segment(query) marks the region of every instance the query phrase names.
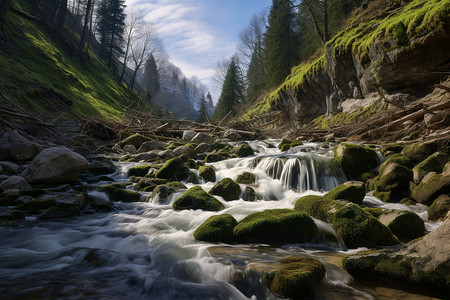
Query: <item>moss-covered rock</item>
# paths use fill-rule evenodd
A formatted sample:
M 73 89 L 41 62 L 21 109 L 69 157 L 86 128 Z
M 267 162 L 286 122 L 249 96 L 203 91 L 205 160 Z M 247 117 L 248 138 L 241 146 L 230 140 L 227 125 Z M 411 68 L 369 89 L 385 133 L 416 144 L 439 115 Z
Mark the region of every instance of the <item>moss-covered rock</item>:
M 187 179 L 189 176 L 190 171 L 188 167 L 184 165 L 182 159 L 178 157 L 171 159 L 166 162 L 163 167 L 162 166 L 156 174 L 155 173 L 156 178 L 160 178 L 170 180 L 174 180 L 178 181 Z
M 413 160 L 416 164 L 424 160 L 431 155 L 437 151 L 440 145 L 436 142 L 427 142 L 425 143 L 418 143 L 410 145 L 405 146 L 401 153 L 406 156 Z
M 229 214 L 214 216 L 209 218 L 195 230 L 194 234 L 194 238 L 201 241 L 216 242 L 229 243 L 233 241 L 233 230 L 238 223 L 234 217 Z
M 398 153 L 391 155 L 386 161 L 381 164 L 379 169 L 379 173 L 383 173 L 384 169 L 391 163 L 393 162 L 403 166 L 409 169 L 412 169 L 414 166 L 415 165 L 413 161 L 408 157 L 399 153 Z
M 395 244 L 396 240 L 389 229 L 378 221 L 375 217 L 366 212 L 357 205 L 349 202 L 332 200 L 325 197 L 309 195 L 301 198 L 295 202 L 294 210 L 307 212 L 313 217 L 330 223 L 335 230 L 343 239 L 348 248 L 383 246 Z
M 243 144 L 233 150 L 233 152 L 237 154 L 238 157 L 245 157 L 254 155 L 254 150 L 247 144 Z
M 111 201 L 116 202 L 136 202 L 140 201 L 140 197 L 141 197 L 139 193 L 133 191 L 120 188 L 117 187 L 113 185 L 107 185 L 99 187 L 99 191 L 104 192 L 108 195 Z
M 107 159 L 98 159 L 89 164 L 89 172 L 96 174 L 102 175 L 105 174 L 110 174 L 115 172 L 116 168 L 113 162 Z
M 166 184 L 166 185 L 175 189 L 176 190 L 187 189 L 187 187 L 183 184 L 179 182 L 173 181 L 175 182 L 170 182 Z
M 208 154 L 205 159 L 205 162 L 209 163 L 216 162 L 228 159 L 229 157 L 223 154 L 211 153 L 212 154 Z
M 325 195 L 325 197 L 335 200 L 346 200 L 353 203 L 361 204 L 364 198 L 366 193 L 365 184 L 364 182 L 356 181 L 349 181 L 338 186 Z
M 77 209 L 66 207 L 58 207 L 54 206 L 49 208 L 42 213 L 38 218 L 41 220 L 47 220 L 64 218 L 73 217 L 79 215 L 79 211 Z
M 179 198 L 175 200 L 172 206 L 174 210 L 197 209 L 200 209 L 208 211 L 218 211 L 224 208 L 224 206 L 222 203 L 206 192 L 199 186 L 194 187 L 189 189 Z
M 254 184 L 256 181 L 256 176 L 253 174 L 249 172 L 245 172 L 237 176 L 236 183 L 241 184 Z
M 334 149 L 334 156 L 336 160 L 340 165 L 346 176 L 355 179 L 359 178 L 363 173 L 368 172 L 372 170 L 378 166 L 377 156 L 375 150 L 368 147 L 345 143 L 341 143 L 339 146 Z
M 16 207 L 17 210 L 21 210 L 24 211 L 29 214 L 35 214 L 41 211 L 49 208 L 56 205 L 55 200 L 56 199 L 36 199 L 29 202 L 20 205 Z
M 138 166 L 130 168 L 128 171 L 128 176 L 133 176 L 142 177 L 146 176 L 150 169 L 153 168 L 153 165 L 141 165 L 143 166 Z
M 385 157 L 397 153 L 401 153 L 404 147 L 404 145 L 383 145 L 379 150 L 381 154 Z
M 157 196 L 158 198 L 160 203 L 165 201 L 168 197 L 176 192 L 177 191 L 173 188 L 169 186 L 165 185 L 159 185 L 154 189 L 152 193 L 151 198 L 153 201 Z
M 394 162 L 392 162 L 384 168 L 377 181 L 375 185 L 376 191 L 381 192 L 391 192 L 395 194 L 407 193 L 409 186 L 410 181 L 412 181 L 413 177 L 412 170 L 408 168 Z
M 159 185 L 166 184 L 167 182 L 167 180 L 166 179 L 154 178 L 142 178 L 134 185 L 133 189 L 137 191 L 141 191 L 150 192 Z
M 134 134 L 119 142 L 119 146 L 123 147 L 126 145 L 132 145 L 136 147 L 137 150 L 144 142 L 148 142 L 153 140 L 140 134 Z
M 313 296 L 316 286 L 323 280 L 326 271 L 324 265 L 319 261 L 311 258 L 303 257 L 297 257 L 290 257 L 280 260 L 282 264 L 282 268 L 273 274 L 269 274 L 264 277 L 264 281 L 271 292 L 276 294 L 284 298 L 298 299 L 302 299 L 309 296 Z
M 255 190 L 251 187 L 249 187 L 247 186 L 244 190 L 242 198 L 245 201 L 247 201 L 251 202 L 256 201 L 257 197 Z
M 450 156 L 443 152 L 436 152 L 417 165 L 413 169 L 413 178 L 415 183 L 420 183 L 421 180 L 430 172 L 442 173 L 445 165 L 449 162 Z
M 364 252 L 346 257 L 343 261 L 343 268 L 347 271 L 355 278 L 360 281 L 373 285 L 381 285 L 390 287 L 403 289 L 412 292 L 417 292 L 445 298 L 450 292 L 449 280 L 443 276 L 432 271 L 424 271 L 416 266 L 421 264 L 420 259 L 415 259 L 401 255 L 390 254 L 385 250 L 374 252 Z
M 199 169 L 199 176 L 203 178 L 206 182 L 215 182 L 216 180 L 216 174 L 215 169 L 211 166 L 201 166 Z
M 443 194 L 450 194 L 450 175 L 446 175 L 433 173 L 428 173 L 430 174 L 426 175 L 420 184 L 416 186 L 412 193 L 412 198 L 416 201 L 426 205 L 431 205 L 436 198 Z
M 412 240 L 420 237 L 424 235 L 425 231 L 424 221 L 416 214 L 412 212 L 408 211 L 389 210 L 382 213 L 378 218 L 379 221 L 390 229 L 393 234 L 403 242 L 408 242 Z
M 448 195 L 440 195 L 433 203 L 428 209 L 428 220 L 432 221 L 436 221 L 445 217 L 450 209 L 450 196 Z
M 286 209 L 273 209 L 251 214 L 240 221 L 234 229 L 235 240 L 239 242 L 248 243 L 299 243 L 309 241 L 317 234 L 317 228 L 311 217 L 304 213 Z
M 239 198 L 241 191 L 241 189 L 239 185 L 230 178 L 224 178 L 213 186 L 209 192 L 210 194 L 215 195 L 221 196 L 224 200 L 229 201 L 240 199 Z
M 25 218 L 25 214 L 24 212 L 20 210 L 4 209 L 0 209 L 0 224 L 4 223 L 8 223 L 15 222 L 21 220 Z

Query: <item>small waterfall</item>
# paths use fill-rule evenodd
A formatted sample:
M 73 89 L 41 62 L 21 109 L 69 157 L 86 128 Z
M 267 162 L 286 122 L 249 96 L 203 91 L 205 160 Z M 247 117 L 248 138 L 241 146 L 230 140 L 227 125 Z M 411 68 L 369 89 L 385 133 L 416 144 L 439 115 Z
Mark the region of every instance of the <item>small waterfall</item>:
M 262 170 L 269 176 L 275 179 L 280 179 L 284 186 L 286 188 L 294 190 L 298 192 L 303 192 L 308 190 L 321 191 L 329 191 L 341 183 L 345 182 L 345 178 L 338 166 L 334 164 L 331 159 L 324 157 L 310 154 L 306 154 L 298 157 L 292 158 L 268 157 L 261 160 L 256 169 Z

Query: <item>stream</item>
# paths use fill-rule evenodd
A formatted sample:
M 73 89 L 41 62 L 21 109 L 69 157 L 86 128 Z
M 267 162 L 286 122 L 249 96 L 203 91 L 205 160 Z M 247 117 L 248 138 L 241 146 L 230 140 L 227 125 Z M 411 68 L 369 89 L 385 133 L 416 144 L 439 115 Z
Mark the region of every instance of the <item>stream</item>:
M 268 291 L 261 279 L 261 272 L 270 271 L 280 258 L 295 255 L 313 257 L 324 263 L 327 271 L 325 280 L 318 288 L 316 299 L 434 299 L 429 297 L 387 288 L 371 287 L 353 283 L 351 276 L 340 267 L 342 258 L 365 248 L 347 249 L 329 224 L 316 220 L 320 233 L 312 243 L 273 246 L 249 244 L 241 245 L 216 244 L 196 241 L 192 235 L 197 227 L 214 214 L 231 214 L 239 221 L 249 214 L 267 209 L 293 208 L 296 199 L 309 194 L 322 195 L 347 179 L 331 162 L 332 151 L 318 144 L 306 143 L 282 153 L 276 148 L 270 148 L 265 141 L 254 141 L 248 143 L 258 153 L 253 157 L 231 159 L 211 164 L 216 170 L 217 182 L 226 177 L 234 178 L 246 171 L 256 174 L 257 182 L 254 186 L 258 200 L 254 202 L 239 200 L 228 202 L 216 196 L 226 207 L 218 213 L 199 210 L 173 211 L 172 203 L 183 191 L 172 195 L 161 204 L 158 199 L 149 200 L 151 193 L 142 193 L 143 202 L 129 203 L 115 203 L 115 210 L 109 213 L 83 214 L 78 217 L 53 221 L 39 221 L 29 216 L 24 222 L 0 227 L 0 294 L 3 299 L 281 299 Z M 374 197 L 366 196 L 362 205 L 392 209 L 412 210 L 427 222 L 426 207 L 422 205 L 410 206 L 399 204 L 384 203 Z M 116 162 L 119 171 L 110 175 L 117 181 L 127 181 L 127 169 L 140 164 Z M 215 183 L 200 182 L 200 186 L 207 192 Z M 91 196 L 108 200 L 105 193 L 91 192 Z M 440 224 L 425 222 L 428 231 L 434 230 Z M 187 182 L 188 189 L 195 185 Z M 331 241 L 326 238 L 335 235 Z M 275 144 L 279 141 L 270 140 Z

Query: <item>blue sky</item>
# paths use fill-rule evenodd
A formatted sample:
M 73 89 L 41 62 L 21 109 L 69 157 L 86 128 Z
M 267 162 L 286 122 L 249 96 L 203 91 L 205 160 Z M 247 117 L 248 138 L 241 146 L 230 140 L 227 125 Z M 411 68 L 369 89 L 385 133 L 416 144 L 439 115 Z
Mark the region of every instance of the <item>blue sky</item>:
M 239 33 L 249 22 L 252 16 L 271 5 L 272 0 L 138 0 L 126 0 L 126 5 L 131 8 L 138 7 L 143 15 L 145 20 L 156 25 L 163 42 L 172 62 L 180 68 L 187 77 L 196 76 L 211 89 L 212 94 L 216 97 L 220 91 L 214 91 L 213 84 L 211 80 L 218 61 L 233 54 L 239 41 Z

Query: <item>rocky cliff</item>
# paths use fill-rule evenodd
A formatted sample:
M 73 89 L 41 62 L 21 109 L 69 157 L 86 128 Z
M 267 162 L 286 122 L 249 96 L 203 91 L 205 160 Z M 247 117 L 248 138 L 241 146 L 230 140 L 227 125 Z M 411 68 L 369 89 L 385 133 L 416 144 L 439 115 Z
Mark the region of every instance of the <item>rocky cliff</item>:
M 247 114 L 247 119 L 273 110 L 281 110 L 288 114 L 290 119 L 305 123 L 323 114 L 334 114 L 342 111 L 342 103 L 349 99 L 362 99 L 368 97 L 379 89 L 383 90 L 391 101 L 409 101 L 417 96 L 423 96 L 432 84 L 438 82 L 446 77 L 450 68 L 450 1 L 442 0 L 414 0 L 405 5 L 400 1 L 392 1 L 387 4 L 383 1 L 374 1 L 367 7 L 360 9 L 349 22 L 346 28 L 327 43 L 322 56 L 311 63 L 301 65 L 293 69 L 291 74 L 281 86 L 266 97 L 262 102 L 255 105 Z

